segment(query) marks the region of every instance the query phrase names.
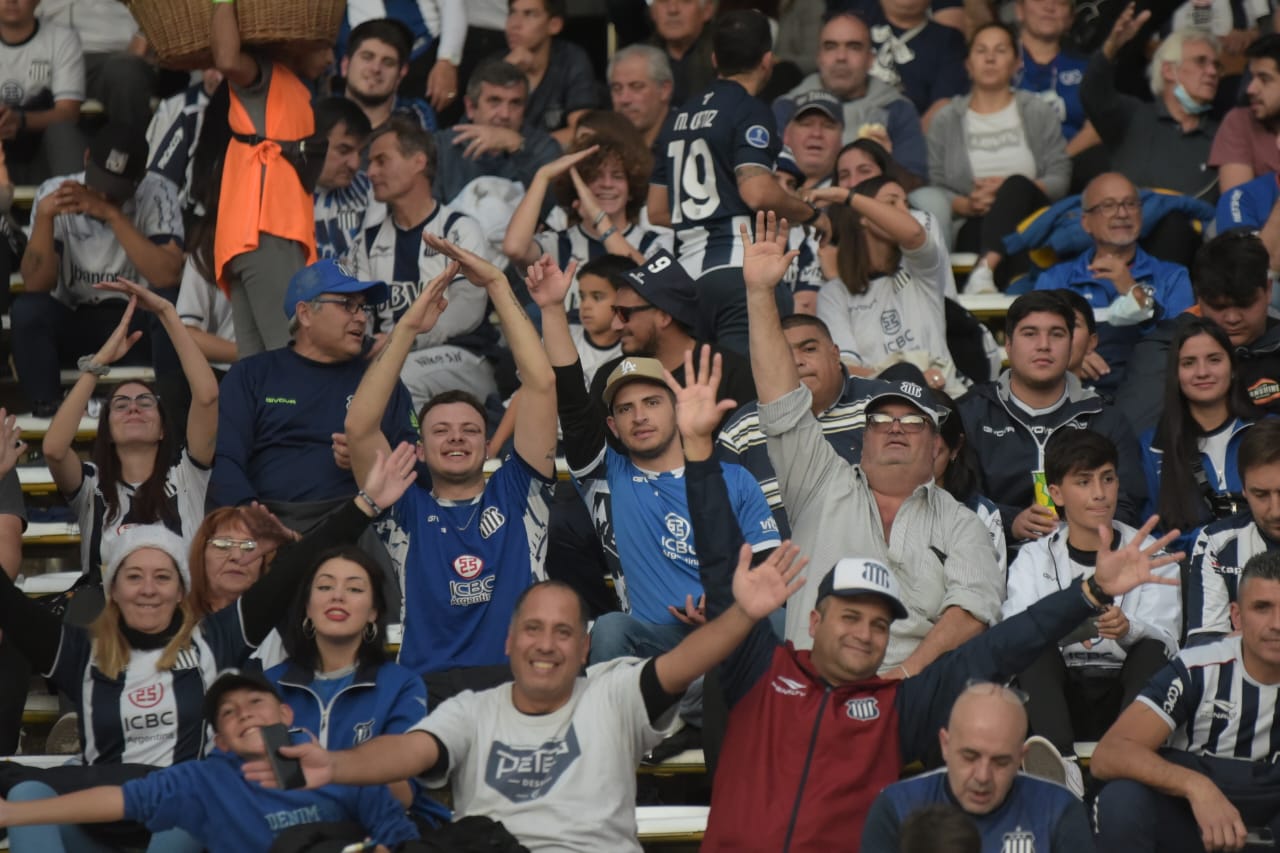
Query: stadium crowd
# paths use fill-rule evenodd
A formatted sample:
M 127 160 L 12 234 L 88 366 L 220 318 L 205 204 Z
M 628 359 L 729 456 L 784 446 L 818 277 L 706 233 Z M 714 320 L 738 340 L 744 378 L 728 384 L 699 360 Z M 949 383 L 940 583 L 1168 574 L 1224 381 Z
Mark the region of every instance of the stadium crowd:
M 0 761 L 0 824 L 13 851 L 638 850 L 636 767 L 702 747 L 712 777 L 703 850 L 1034 853 L 1266 849 L 1280 836 L 1280 137 L 1280 20 L 1267 0 L 1181 0 L 1137 6 L 1113 0 L 606 0 L 616 50 L 584 40 L 562 0 L 349 0 L 338 32 L 258 44 L 241 25 L 249 0 L 180 0 L 212 8 L 205 68 L 175 73 L 118 0 L 0 0 L 0 268 L 20 412 L 0 412 L 0 755 L 15 755 L 33 675 L 57 690 L 74 756 L 55 767 Z M 43 464 L 79 528 L 79 577 L 68 592 L 41 599 L 23 591 L 24 466 Z M 1001 329 L 966 310 L 1000 293 Z M 112 380 L 123 365 L 148 366 L 155 380 Z M 83 418 L 97 419 L 91 450 L 76 448 Z

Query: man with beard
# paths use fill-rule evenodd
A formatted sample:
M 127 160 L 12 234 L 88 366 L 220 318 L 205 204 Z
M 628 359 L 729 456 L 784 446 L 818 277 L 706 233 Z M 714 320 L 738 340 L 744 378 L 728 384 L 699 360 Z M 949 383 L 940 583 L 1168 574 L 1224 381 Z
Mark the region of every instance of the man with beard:
M 368 175 L 361 169 L 361 151 L 371 131 L 368 119 L 355 102 L 347 98 L 327 97 L 313 104 L 317 135 L 324 135 L 328 142 L 324 165 L 318 178 L 314 192 L 317 252 L 320 259 L 336 259 L 344 257 L 356 241 L 372 196 Z
M 437 126 L 435 113 L 427 102 L 418 98 L 407 98 L 397 95 L 397 88 L 409 71 L 409 59 L 412 46 L 410 32 L 403 23 L 389 18 L 379 18 L 362 23 L 351 31 L 347 54 L 342 58 L 340 70 L 346 81 L 345 95 L 361 107 L 373 129 L 381 128 L 395 113 L 408 113 L 427 131 L 434 131 Z
M 1277 145 L 1277 132 L 1280 128 L 1280 34 L 1270 33 L 1261 37 L 1246 49 L 1250 78 L 1246 91 L 1247 105 L 1235 107 L 1226 114 L 1214 137 L 1208 164 L 1219 169 L 1219 189 L 1224 193 L 1260 175 L 1280 171 L 1280 149 Z
M 597 663 L 629 655 L 650 656 L 674 648 L 700 620 L 702 590 L 683 480 L 684 453 L 677 434 L 674 396 L 663 378 L 667 371 L 660 359 L 628 354 L 610 370 L 601 369 L 596 377 L 604 376 L 603 398 L 609 415 L 602 419 L 586 394 L 578 353 L 571 337 L 563 300 L 574 269 L 562 273 L 545 255 L 531 270 L 528 290 L 542 312 L 544 346 L 555 370 L 559 416 L 567 440 L 566 457 L 602 543 L 623 611 L 602 615 L 593 625 L 590 662 Z M 726 463 L 723 467 L 737 521 L 754 552 L 769 550 L 780 544 L 777 527 L 759 484 L 744 468 Z M 657 278 L 635 286 L 649 289 L 655 303 L 636 307 L 637 313 L 665 314 L 670 326 L 682 311 Z M 681 702 L 681 717 L 694 726 L 701 727 L 701 690 L 693 689 Z M 605 440 L 610 431 L 624 450 L 615 451 Z M 724 413 L 735 407 L 732 401 L 720 399 Z M 680 268 L 665 252 L 666 268 Z M 703 347 L 703 360 L 710 362 L 709 350 Z M 722 356 L 716 355 L 717 381 Z M 678 356 L 683 367 L 687 349 Z

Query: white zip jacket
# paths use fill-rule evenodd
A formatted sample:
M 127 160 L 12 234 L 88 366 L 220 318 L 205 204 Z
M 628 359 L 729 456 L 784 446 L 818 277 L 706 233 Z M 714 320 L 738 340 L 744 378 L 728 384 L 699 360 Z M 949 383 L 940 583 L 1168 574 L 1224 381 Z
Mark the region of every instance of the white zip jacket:
M 1129 648 L 1143 639 L 1155 639 L 1163 642 L 1170 658 L 1177 653 L 1181 614 L 1180 588 L 1176 586 L 1145 584 L 1115 599 L 1130 623 L 1129 632 L 1118 641 L 1100 640 L 1087 649 L 1082 642 L 1062 647 L 1061 651 L 1068 666 L 1118 668 L 1122 666 Z M 1024 544 L 1008 570 L 1007 597 L 1002 608 L 1002 618 L 1006 619 L 1023 611 L 1039 600 L 1066 587 L 1074 580 L 1086 574 L 1083 567 L 1073 563 L 1069 556 L 1067 541 L 1068 526 L 1064 522 L 1052 535 Z M 1127 545 L 1136 535 L 1138 530 L 1114 520 L 1112 526 L 1120 538 L 1119 548 Z M 1178 565 L 1172 564 L 1155 571 L 1160 577 L 1178 578 Z M 1150 544 L 1155 539 L 1148 537 L 1145 544 Z

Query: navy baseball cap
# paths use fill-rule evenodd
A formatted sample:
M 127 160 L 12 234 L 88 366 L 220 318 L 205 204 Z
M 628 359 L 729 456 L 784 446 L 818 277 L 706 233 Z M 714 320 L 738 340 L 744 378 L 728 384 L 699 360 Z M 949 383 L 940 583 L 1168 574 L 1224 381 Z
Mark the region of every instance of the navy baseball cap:
M 799 95 L 779 98 L 774 102 L 773 109 L 777 126 L 782 128 L 805 112 L 816 110 L 827 116 L 843 128 L 845 123 L 843 106 L 839 99 L 827 91 L 818 89 L 809 91 Z
M 640 266 L 624 274 L 624 282 L 631 287 L 648 303 L 670 315 L 690 331 L 698 327 L 697 293 L 694 281 L 674 257 L 667 250 L 660 250 Z
M 342 261 L 329 259 L 319 261 L 301 269 L 290 279 L 285 298 L 284 311 L 288 318 L 293 319 L 298 303 L 311 301 L 326 293 L 365 293 L 370 304 L 385 302 L 388 298 L 389 292 L 387 285 L 380 281 L 362 281 L 354 277 Z
M 916 408 L 931 421 L 936 429 L 949 414 L 949 409 L 939 405 L 929 389 L 917 383 L 909 381 L 887 383 L 887 387 L 873 394 L 866 402 L 865 411 L 869 412 L 882 401 L 891 400 L 900 400 Z
M 871 558 L 842 558 L 822 579 L 818 587 L 816 604 L 828 596 L 849 597 L 859 595 L 876 595 L 885 600 L 895 618 L 904 620 L 909 614 L 901 599 L 900 591 L 892 572 L 883 564 Z
M 133 197 L 138 185 L 146 175 L 149 156 L 149 147 L 144 133 L 122 124 L 108 124 L 94 136 L 89 146 L 89 154 L 85 170 L 85 182 L 87 186 L 102 193 L 118 205 Z
M 269 694 L 283 703 L 283 699 L 277 689 L 262 673 L 252 670 L 241 670 L 230 667 L 219 674 L 206 692 L 202 708 L 206 722 L 216 730 L 218 709 L 224 696 L 233 690 L 242 689 Z

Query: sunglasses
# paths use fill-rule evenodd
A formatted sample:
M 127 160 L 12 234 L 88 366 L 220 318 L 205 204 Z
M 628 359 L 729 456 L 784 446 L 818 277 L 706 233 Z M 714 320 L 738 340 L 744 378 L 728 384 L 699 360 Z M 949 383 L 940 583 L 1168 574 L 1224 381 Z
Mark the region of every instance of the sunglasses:
M 614 305 L 612 308 L 614 315 L 618 317 L 624 323 L 630 322 L 631 318 L 635 313 L 649 310 L 653 310 L 656 306 L 651 305 L 629 306 L 624 306 Z

